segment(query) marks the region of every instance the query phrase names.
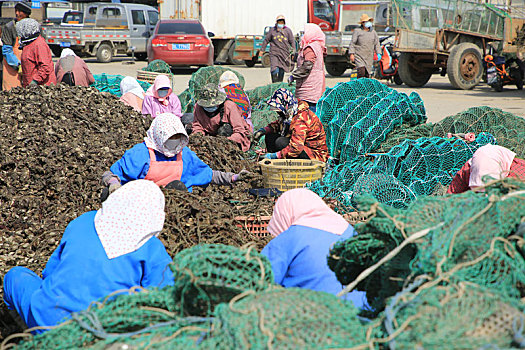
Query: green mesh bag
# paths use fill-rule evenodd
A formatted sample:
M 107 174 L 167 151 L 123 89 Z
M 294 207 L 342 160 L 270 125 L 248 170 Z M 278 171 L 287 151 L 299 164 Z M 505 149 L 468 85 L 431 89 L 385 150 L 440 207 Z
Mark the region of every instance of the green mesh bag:
M 525 319 L 523 311 L 523 306 L 518 299 L 512 299 L 503 295 L 497 290 L 493 290 L 470 283 L 460 283 L 444 286 L 438 286 L 426 288 L 412 292 L 401 292 L 392 299 L 381 318 L 381 326 L 384 337 L 391 336 L 391 340 L 387 343 L 390 349 L 506 349 L 517 347 L 523 348 L 523 330 Z
M 182 93 L 178 95 L 178 97 L 181 103 L 181 107 L 182 113 L 193 113 L 194 109 L 194 103 L 192 102 L 191 95 L 189 91 L 189 89 L 185 89 Z
M 246 91 L 246 93 L 250 101 L 252 109 L 256 109 L 260 110 L 265 109 L 270 109 L 266 102 L 267 100 L 271 98 L 276 90 L 283 88 L 288 90 L 295 94 L 295 85 L 290 85 L 286 83 L 275 83 L 262 86 L 258 87 L 254 89 Z
M 95 82 L 91 86 L 102 92 L 107 92 L 120 98 L 122 95 L 120 88 L 120 84 L 124 76 L 120 75 L 107 75 L 104 73 L 100 74 L 94 75 Z M 152 84 L 138 80 L 138 82 L 145 92 Z
M 171 74 L 171 67 L 165 61 L 158 59 L 156 59 L 149 63 L 143 70 L 146 71 L 160 73 L 164 73 Z
M 235 296 L 247 290 L 254 290 L 259 291 L 270 287 L 274 282 L 273 272 L 267 258 L 259 254 L 253 246 L 242 248 L 224 245 L 217 244 L 213 245 L 200 245 L 184 250 L 176 255 L 173 262 L 170 266 L 174 274 L 175 286 L 174 298 L 182 307 L 186 315 L 210 315 L 216 305 L 222 302 L 227 302 Z
M 221 304 L 216 308 L 214 327 L 210 338 L 203 342 L 202 347 L 209 349 L 310 349 L 333 348 L 348 348 L 366 343 L 365 334 L 365 328 L 357 317 L 358 310 L 349 302 L 345 302 L 330 294 L 303 289 L 293 288 L 285 289 L 278 287 L 266 291 L 245 293 L 243 297 L 226 304 Z
M 196 102 L 196 92 L 203 88 L 208 84 L 212 83 L 218 86 L 221 75 L 226 71 L 231 71 L 235 73 L 239 79 L 239 84 L 243 89 L 245 85 L 245 81 L 243 75 L 236 71 L 232 69 L 227 68 L 218 66 L 201 67 L 197 72 L 193 73 L 189 81 L 188 88 L 193 101 Z

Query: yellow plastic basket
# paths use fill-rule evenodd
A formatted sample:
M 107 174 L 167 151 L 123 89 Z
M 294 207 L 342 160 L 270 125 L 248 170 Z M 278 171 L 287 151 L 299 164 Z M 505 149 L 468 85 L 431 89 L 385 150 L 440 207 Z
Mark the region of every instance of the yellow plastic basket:
M 282 191 L 303 187 L 305 183 L 314 181 L 321 178 L 325 167 L 325 163 L 316 160 L 282 159 L 265 159 L 259 162 L 263 177 L 264 186 L 267 188 L 276 188 Z

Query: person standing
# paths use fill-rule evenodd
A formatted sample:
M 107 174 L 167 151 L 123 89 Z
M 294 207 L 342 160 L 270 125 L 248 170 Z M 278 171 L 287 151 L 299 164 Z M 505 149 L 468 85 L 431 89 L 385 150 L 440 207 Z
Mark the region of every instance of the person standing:
M 261 47 L 261 52 L 265 52 L 267 44 L 270 43 L 270 58 L 272 83 L 282 82 L 284 77 L 284 73 L 287 73 L 291 71 L 293 67 L 292 57 L 295 51 L 295 40 L 291 29 L 285 25 L 286 21 L 283 15 L 277 16 L 275 27 L 274 25 L 266 35 Z
M 60 58 L 55 67 L 55 73 L 57 78 L 57 82 L 67 84 L 71 86 L 83 86 L 87 87 L 96 81 L 85 62 L 70 49 L 63 49 Z
M 39 23 L 35 20 L 30 18 L 26 18 L 16 23 L 16 28 L 17 34 L 20 40 L 20 47 L 22 50 L 21 60 L 22 74 L 22 86 L 26 87 L 30 85 L 47 85 L 56 84 L 56 79 L 51 51 L 49 47 L 41 35 Z
M 307 23 L 304 28 L 304 34 L 301 40 L 299 53 L 297 61 L 297 67 L 287 81 L 291 84 L 295 79 L 296 83 L 296 99 L 308 102 L 311 111 L 316 112 L 316 104 L 323 94 L 325 90 L 325 80 L 324 57 L 326 52 L 325 41 L 325 35 L 317 24 Z
M 371 76 L 374 56 L 374 52 L 379 56 L 381 56 L 381 49 L 377 32 L 373 28 L 373 18 L 371 18 L 367 15 L 363 14 L 360 19 L 361 27 L 354 30 L 348 52 L 350 55 L 350 61 L 355 63 L 357 70 L 357 78 L 367 78 Z
M 20 62 L 21 58 L 21 51 L 19 48 L 19 42 L 16 30 L 16 23 L 30 16 L 32 11 L 31 8 L 31 4 L 27 2 L 18 2 L 15 6 L 15 20 L 8 23 L 3 27 L 1 39 L 2 43 L 2 53 L 4 58 L 2 65 L 3 76 L 2 77 L 2 89 L 6 91 L 18 86 L 21 86 L 21 77 L 19 73 L 21 64 Z

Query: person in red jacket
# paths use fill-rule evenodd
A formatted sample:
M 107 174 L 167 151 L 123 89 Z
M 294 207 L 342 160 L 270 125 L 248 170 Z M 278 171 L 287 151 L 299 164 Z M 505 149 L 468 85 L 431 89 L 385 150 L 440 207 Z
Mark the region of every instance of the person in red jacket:
M 481 147 L 474 153 L 472 158 L 468 160 L 455 176 L 447 191 L 448 194 L 453 194 L 462 193 L 485 185 L 486 177 L 497 179 L 501 179 L 507 177 L 513 177 L 525 180 L 525 160 L 515 157 L 515 153 L 504 147 L 490 144 Z
M 35 20 L 30 18 L 20 20 L 16 25 L 17 34 L 20 39 L 20 47 L 22 48 L 21 63 L 22 71 L 23 75 L 22 80 L 22 86 L 35 85 L 45 85 L 56 84 L 56 78 L 54 70 L 54 66 L 52 60 L 52 55 L 49 47 L 41 35 L 39 23 Z

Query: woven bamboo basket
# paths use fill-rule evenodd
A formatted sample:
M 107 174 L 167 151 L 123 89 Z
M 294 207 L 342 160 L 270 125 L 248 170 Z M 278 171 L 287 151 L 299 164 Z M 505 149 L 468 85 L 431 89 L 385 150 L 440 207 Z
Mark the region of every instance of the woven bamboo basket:
M 284 159 L 266 159 L 259 162 L 263 177 L 264 186 L 267 188 L 276 188 L 281 191 L 285 191 L 297 188 L 302 188 L 305 183 L 314 181 L 321 178 L 325 167 L 325 163 L 316 160 Z
M 139 80 L 153 84 L 157 76 L 162 75 L 166 75 L 170 80 L 171 86 L 173 90 L 174 84 L 174 79 L 172 74 L 161 73 L 145 71 L 143 70 L 137 70 L 137 80 Z

